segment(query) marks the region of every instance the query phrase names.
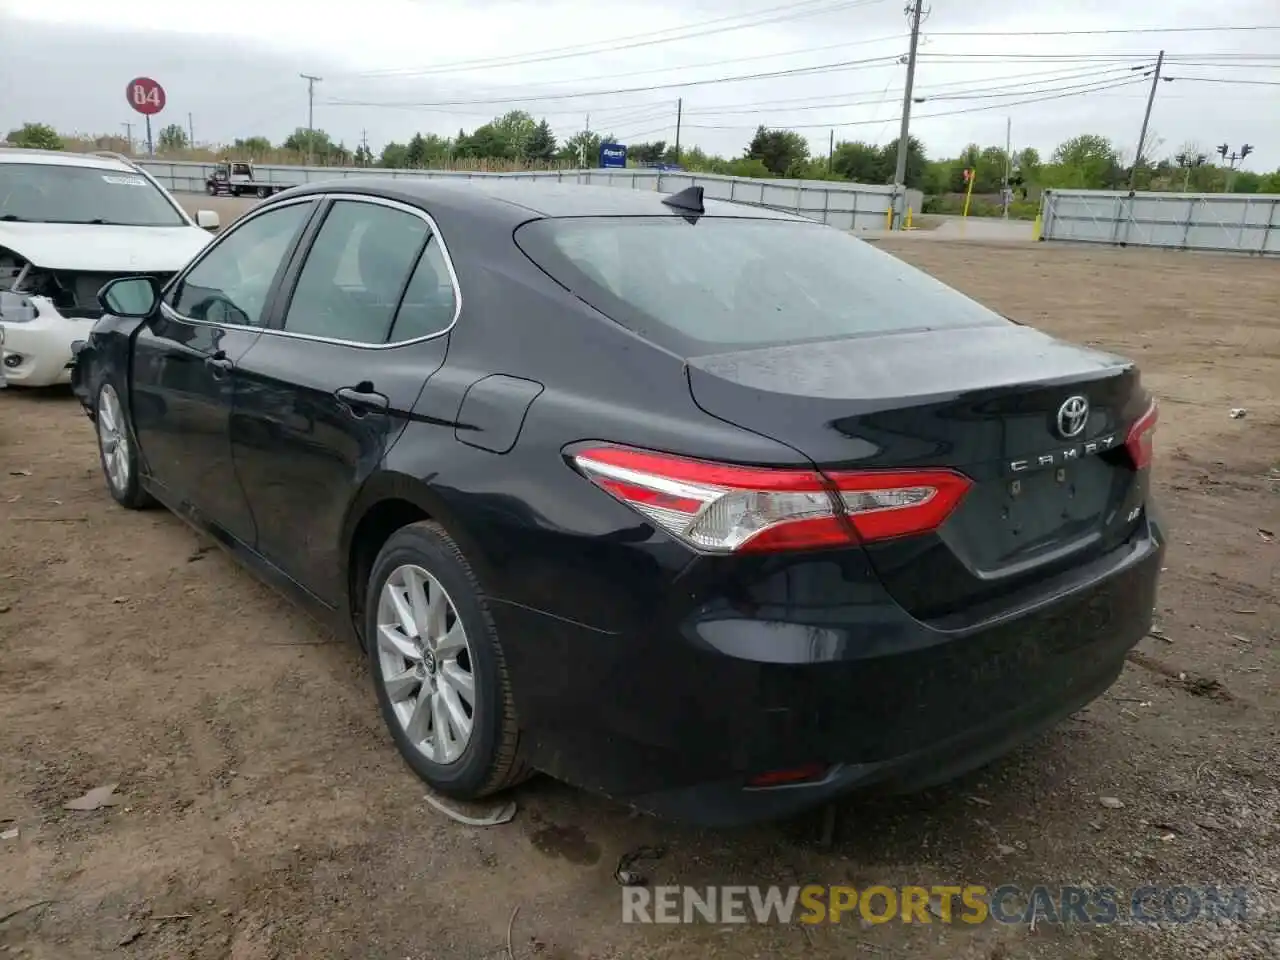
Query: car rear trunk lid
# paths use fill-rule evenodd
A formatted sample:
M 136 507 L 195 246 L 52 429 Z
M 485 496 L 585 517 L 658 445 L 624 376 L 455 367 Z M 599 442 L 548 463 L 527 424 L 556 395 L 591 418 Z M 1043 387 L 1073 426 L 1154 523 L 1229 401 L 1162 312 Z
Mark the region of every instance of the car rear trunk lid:
M 1013 323 L 876 335 L 770 347 L 689 359 L 688 368 L 692 398 L 707 413 L 792 445 L 830 475 L 851 470 L 951 467 L 974 481 L 965 498 L 936 532 L 866 544 L 868 555 L 889 592 L 906 608 L 922 618 L 949 616 L 1098 556 L 1132 534 L 1146 493 L 1145 471 L 1136 471 L 1125 449 L 1126 431 L 1150 404 L 1133 365 L 1119 357 L 1063 342 Z

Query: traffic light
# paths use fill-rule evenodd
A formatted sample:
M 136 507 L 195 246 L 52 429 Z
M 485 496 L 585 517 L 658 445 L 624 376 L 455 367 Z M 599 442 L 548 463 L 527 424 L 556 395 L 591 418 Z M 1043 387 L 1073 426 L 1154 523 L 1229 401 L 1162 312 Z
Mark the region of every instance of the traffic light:
M 1217 146 L 1217 152 L 1225 159 L 1227 155 L 1230 151 L 1229 145 L 1225 143 Z
M 1248 144 L 1244 144 L 1241 149 L 1240 156 L 1242 160 L 1250 154 L 1253 150 L 1252 146 Z

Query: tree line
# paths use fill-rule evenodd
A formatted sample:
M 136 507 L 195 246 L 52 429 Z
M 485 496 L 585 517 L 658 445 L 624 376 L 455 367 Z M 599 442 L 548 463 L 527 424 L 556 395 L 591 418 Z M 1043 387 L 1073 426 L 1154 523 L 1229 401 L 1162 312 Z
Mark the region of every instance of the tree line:
M 1280 170 L 1268 174 L 1237 170 L 1212 162 L 1212 153 L 1191 142 L 1169 154 L 1156 134 L 1151 137 L 1148 157 L 1135 173 L 1124 152 L 1103 135 L 1081 134 L 1064 140 L 1045 158 L 1033 147 L 1006 154 L 1005 147 L 969 144 L 955 157 L 930 159 L 921 140 L 908 137 L 905 184 L 926 194 L 925 212 L 949 212 L 960 205 L 968 184 L 965 171 L 972 171 L 975 214 L 993 213 L 1007 174 L 1014 193 L 1013 215 L 1034 215 L 1040 189 L 1125 189 L 1131 180 L 1139 190 L 1256 193 L 1280 193 Z M 450 137 L 418 133 L 405 141 L 390 141 L 376 154 L 364 143 L 351 148 L 322 130 L 297 129 L 277 145 L 258 135 L 223 145 L 195 147 L 180 124 L 163 126 L 156 140 L 157 154 L 174 159 L 248 159 L 260 162 L 310 162 L 323 165 L 394 168 L 527 169 L 595 166 L 601 144 L 614 141 L 612 134 L 582 129 L 560 142 L 547 121 L 515 109 L 471 130 Z M 897 140 L 881 145 L 857 141 L 840 141 L 827 153 L 813 153 L 806 138 L 796 132 L 760 126 L 738 157 L 721 157 L 687 145 L 680 149 L 666 140 L 627 144 L 629 163 L 636 165 L 677 164 L 689 171 L 763 178 L 842 180 L 876 184 L 892 182 L 897 160 Z M 29 123 L 7 135 L 12 145 L 54 149 L 120 149 L 123 137 L 64 137 L 47 124 Z

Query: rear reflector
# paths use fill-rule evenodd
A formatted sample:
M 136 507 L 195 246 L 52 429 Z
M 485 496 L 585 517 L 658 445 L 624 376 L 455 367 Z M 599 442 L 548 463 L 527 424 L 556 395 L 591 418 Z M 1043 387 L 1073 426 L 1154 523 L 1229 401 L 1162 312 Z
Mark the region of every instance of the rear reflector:
M 843 506 L 862 541 L 873 541 L 927 532 L 940 526 L 956 507 L 971 485 L 971 481 L 961 474 L 945 470 L 922 470 L 924 471 L 840 473 L 831 475 L 843 501 Z
M 846 472 L 826 477 L 815 470 L 762 468 L 721 464 L 614 446 L 590 449 L 573 455 L 573 462 L 588 479 L 696 550 L 719 553 L 766 552 L 819 548 L 921 533 L 936 529 L 955 508 L 971 484 L 966 477 L 948 470 Z
M 1125 444 L 1136 469 L 1143 469 L 1149 466 L 1153 458 L 1153 438 L 1158 418 L 1158 406 L 1153 400 L 1145 413 L 1136 420 L 1130 428 L 1126 438 Z

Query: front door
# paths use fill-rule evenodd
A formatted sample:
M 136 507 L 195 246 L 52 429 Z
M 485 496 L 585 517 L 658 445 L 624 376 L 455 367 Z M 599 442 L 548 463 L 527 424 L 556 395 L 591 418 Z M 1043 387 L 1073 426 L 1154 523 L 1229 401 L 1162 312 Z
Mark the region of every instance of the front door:
M 212 530 L 251 545 L 255 538 L 253 519 L 233 466 L 229 434 L 231 408 L 236 382 L 236 364 L 260 337 L 269 300 L 315 203 L 303 202 L 264 212 L 241 223 L 215 242 L 168 290 L 158 317 L 144 325 L 137 335 L 132 397 L 133 420 L 139 447 L 148 474 L 161 498 L 193 515 Z
M 237 365 L 243 388 L 237 391 L 231 447 L 256 520 L 258 552 L 322 601 L 337 607 L 345 593 L 338 550 L 348 505 L 403 429 L 426 380 L 444 361 L 447 337 L 459 307 L 453 271 L 431 219 L 418 209 L 373 198 L 341 197 L 328 202 L 305 258 L 299 255 L 282 284 L 279 306 L 267 329 Z

